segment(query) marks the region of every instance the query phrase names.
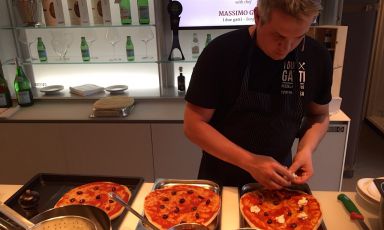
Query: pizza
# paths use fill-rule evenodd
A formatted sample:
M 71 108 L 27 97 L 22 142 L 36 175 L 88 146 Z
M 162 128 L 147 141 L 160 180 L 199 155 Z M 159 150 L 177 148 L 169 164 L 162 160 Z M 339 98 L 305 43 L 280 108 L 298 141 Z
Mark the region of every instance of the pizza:
M 91 205 L 99 208 L 106 212 L 111 220 L 116 218 L 124 211 L 124 207 L 119 204 L 110 198 L 108 194 L 109 192 L 113 192 L 120 196 L 127 203 L 131 196 L 131 192 L 126 186 L 111 182 L 92 182 L 74 188 L 64 194 L 59 200 L 54 207 L 61 207 L 69 205 Z
M 208 226 L 213 221 L 220 211 L 221 201 L 218 194 L 211 190 L 200 186 L 190 185 L 174 185 L 151 191 L 146 197 L 144 203 L 144 213 L 148 220 L 154 225 L 160 229 L 168 229 L 175 225 L 183 223 L 196 223 Z
M 248 192 L 242 195 L 240 199 L 240 210 L 247 223 L 253 228 L 265 230 L 281 229 L 310 230 L 317 230 L 322 220 L 322 215 L 319 202 L 311 195 L 298 190 L 283 189 L 279 190 L 258 189 L 254 191 Z

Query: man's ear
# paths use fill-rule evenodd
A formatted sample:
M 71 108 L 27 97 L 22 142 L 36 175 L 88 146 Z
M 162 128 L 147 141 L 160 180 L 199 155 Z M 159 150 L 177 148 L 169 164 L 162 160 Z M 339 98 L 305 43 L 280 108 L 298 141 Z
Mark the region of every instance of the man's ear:
M 256 25 L 260 25 L 258 24 L 262 22 L 261 21 L 260 16 L 258 11 L 258 7 L 255 7 L 254 10 L 254 20 Z

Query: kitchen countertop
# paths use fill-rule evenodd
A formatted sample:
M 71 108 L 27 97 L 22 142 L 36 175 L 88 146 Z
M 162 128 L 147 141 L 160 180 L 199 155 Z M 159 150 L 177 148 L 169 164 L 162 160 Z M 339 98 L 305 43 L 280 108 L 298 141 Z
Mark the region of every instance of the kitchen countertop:
M 182 123 L 183 119 L 185 102 L 182 98 L 177 98 L 173 99 L 139 99 L 135 101 L 135 106 L 131 113 L 127 117 L 107 118 L 89 118 L 90 113 L 91 115 L 93 104 L 97 99 L 91 100 L 44 100 L 36 101 L 33 106 L 26 107 L 22 107 L 12 116 L 6 119 L 0 119 L 0 122 L 15 123 L 49 123 L 57 122 L 62 123 L 66 122 L 103 123 L 146 123 L 160 123 L 164 122 L 171 123 Z M 347 115 L 340 111 L 329 116 L 332 123 L 333 122 L 345 122 L 350 120 Z
M 361 229 L 357 222 L 350 219 L 348 213 L 341 203 L 337 200 L 337 196 L 341 192 L 313 191 L 313 195 L 319 200 L 323 214 L 323 219 L 328 230 L 356 230 Z M 239 217 L 238 192 L 237 188 L 231 187 L 224 187 L 222 198 L 223 201 L 222 206 L 221 229 L 226 230 L 231 230 L 239 228 Z M 379 207 L 370 205 L 363 200 L 354 192 L 344 192 L 356 205 L 365 217 L 365 221 L 371 230 L 379 230 Z M 136 197 L 132 205 L 132 207 L 140 213 L 143 212 L 144 197 L 152 190 L 153 183 L 144 183 Z M 0 201 L 4 202 L 6 200 L 22 186 L 20 185 L 0 185 Z M 125 217 L 120 229 L 129 230 L 133 230 L 137 228 L 138 219 L 133 214 L 129 213 Z

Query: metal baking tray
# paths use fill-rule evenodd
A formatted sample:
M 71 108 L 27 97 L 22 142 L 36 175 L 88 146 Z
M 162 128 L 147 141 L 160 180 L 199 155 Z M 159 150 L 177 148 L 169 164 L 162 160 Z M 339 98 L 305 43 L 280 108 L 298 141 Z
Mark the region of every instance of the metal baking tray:
M 246 184 L 240 188 L 239 189 L 239 203 L 240 201 L 240 197 L 245 193 L 261 189 L 264 187 L 261 184 L 257 183 L 248 183 L 250 184 Z M 308 185 L 309 184 L 303 184 L 299 185 L 293 185 L 289 187 L 288 188 L 288 189 L 299 190 L 312 195 L 311 191 Z M 243 217 L 241 212 L 239 208 L 240 222 L 240 227 L 243 228 L 251 228 Z M 323 220 L 318 229 L 319 230 L 327 230 L 327 229 Z
M 90 115 L 91 118 L 102 117 L 125 117 L 129 115 L 129 113 L 131 113 L 134 108 L 134 105 L 128 107 L 117 109 L 108 109 L 104 110 L 98 109 L 93 109 L 92 113 Z
M 222 197 L 222 191 L 221 187 L 217 184 L 211 181 L 207 180 L 189 180 L 167 179 L 157 179 L 154 184 L 152 188 L 152 191 L 176 185 L 190 185 L 199 186 L 213 191 L 220 196 L 220 200 Z M 216 217 L 208 227 L 211 230 L 213 230 L 220 229 L 221 211 L 221 207 L 218 214 Z M 151 229 L 146 227 L 142 222 L 143 221 L 139 221 L 136 230 L 142 230 Z M 222 207 L 222 199 L 221 201 L 221 205 Z
M 36 175 L 32 178 L 4 203 L 25 217 L 30 218 L 34 216 L 28 216 L 26 212 L 22 209 L 18 203 L 18 198 L 28 189 L 39 192 L 40 196 L 39 206 L 37 208 L 37 213 L 43 212 L 54 207 L 57 201 L 68 191 L 83 184 L 99 181 L 108 181 L 118 183 L 126 186 L 130 189 L 132 196 L 128 202 L 131 205 L 144 181 L 144 179 L 140 177 L 125 177 L 103 176 L 73 175 L 54 174 L 42 173 Z M 112 221 L 112 229 L 118 229 L 127 213 L 127 210 L 123 210 L 125 211 L 117 218 Z M 9 223 L 18 226 L 16 224 L 0 213 L 0 217 Z

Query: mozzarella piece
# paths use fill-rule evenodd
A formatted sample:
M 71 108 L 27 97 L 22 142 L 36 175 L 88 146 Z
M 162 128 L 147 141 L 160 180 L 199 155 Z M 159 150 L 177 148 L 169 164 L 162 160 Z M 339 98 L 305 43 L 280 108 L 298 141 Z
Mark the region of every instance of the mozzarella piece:
M 299 207 L 300 206 L 303 206 L 307 205 L 308 201 L 306 197 L 302 197 L 298 202 Z
M 296 216 L 300 219 L 304 220 L 308 218 L 308 215 L 304 212 L 302 212 L 300 213 Z
M 275 218 L 276 221 L 281 224 L 285 223 L 285 220 L 284 215 L 285 214 L 281 215 Z
M 256 214 L 260 212 L 260 208 L 256 205 L 255 205 L 251 207 L 250 210 L 252 213 L 256 213 Z

